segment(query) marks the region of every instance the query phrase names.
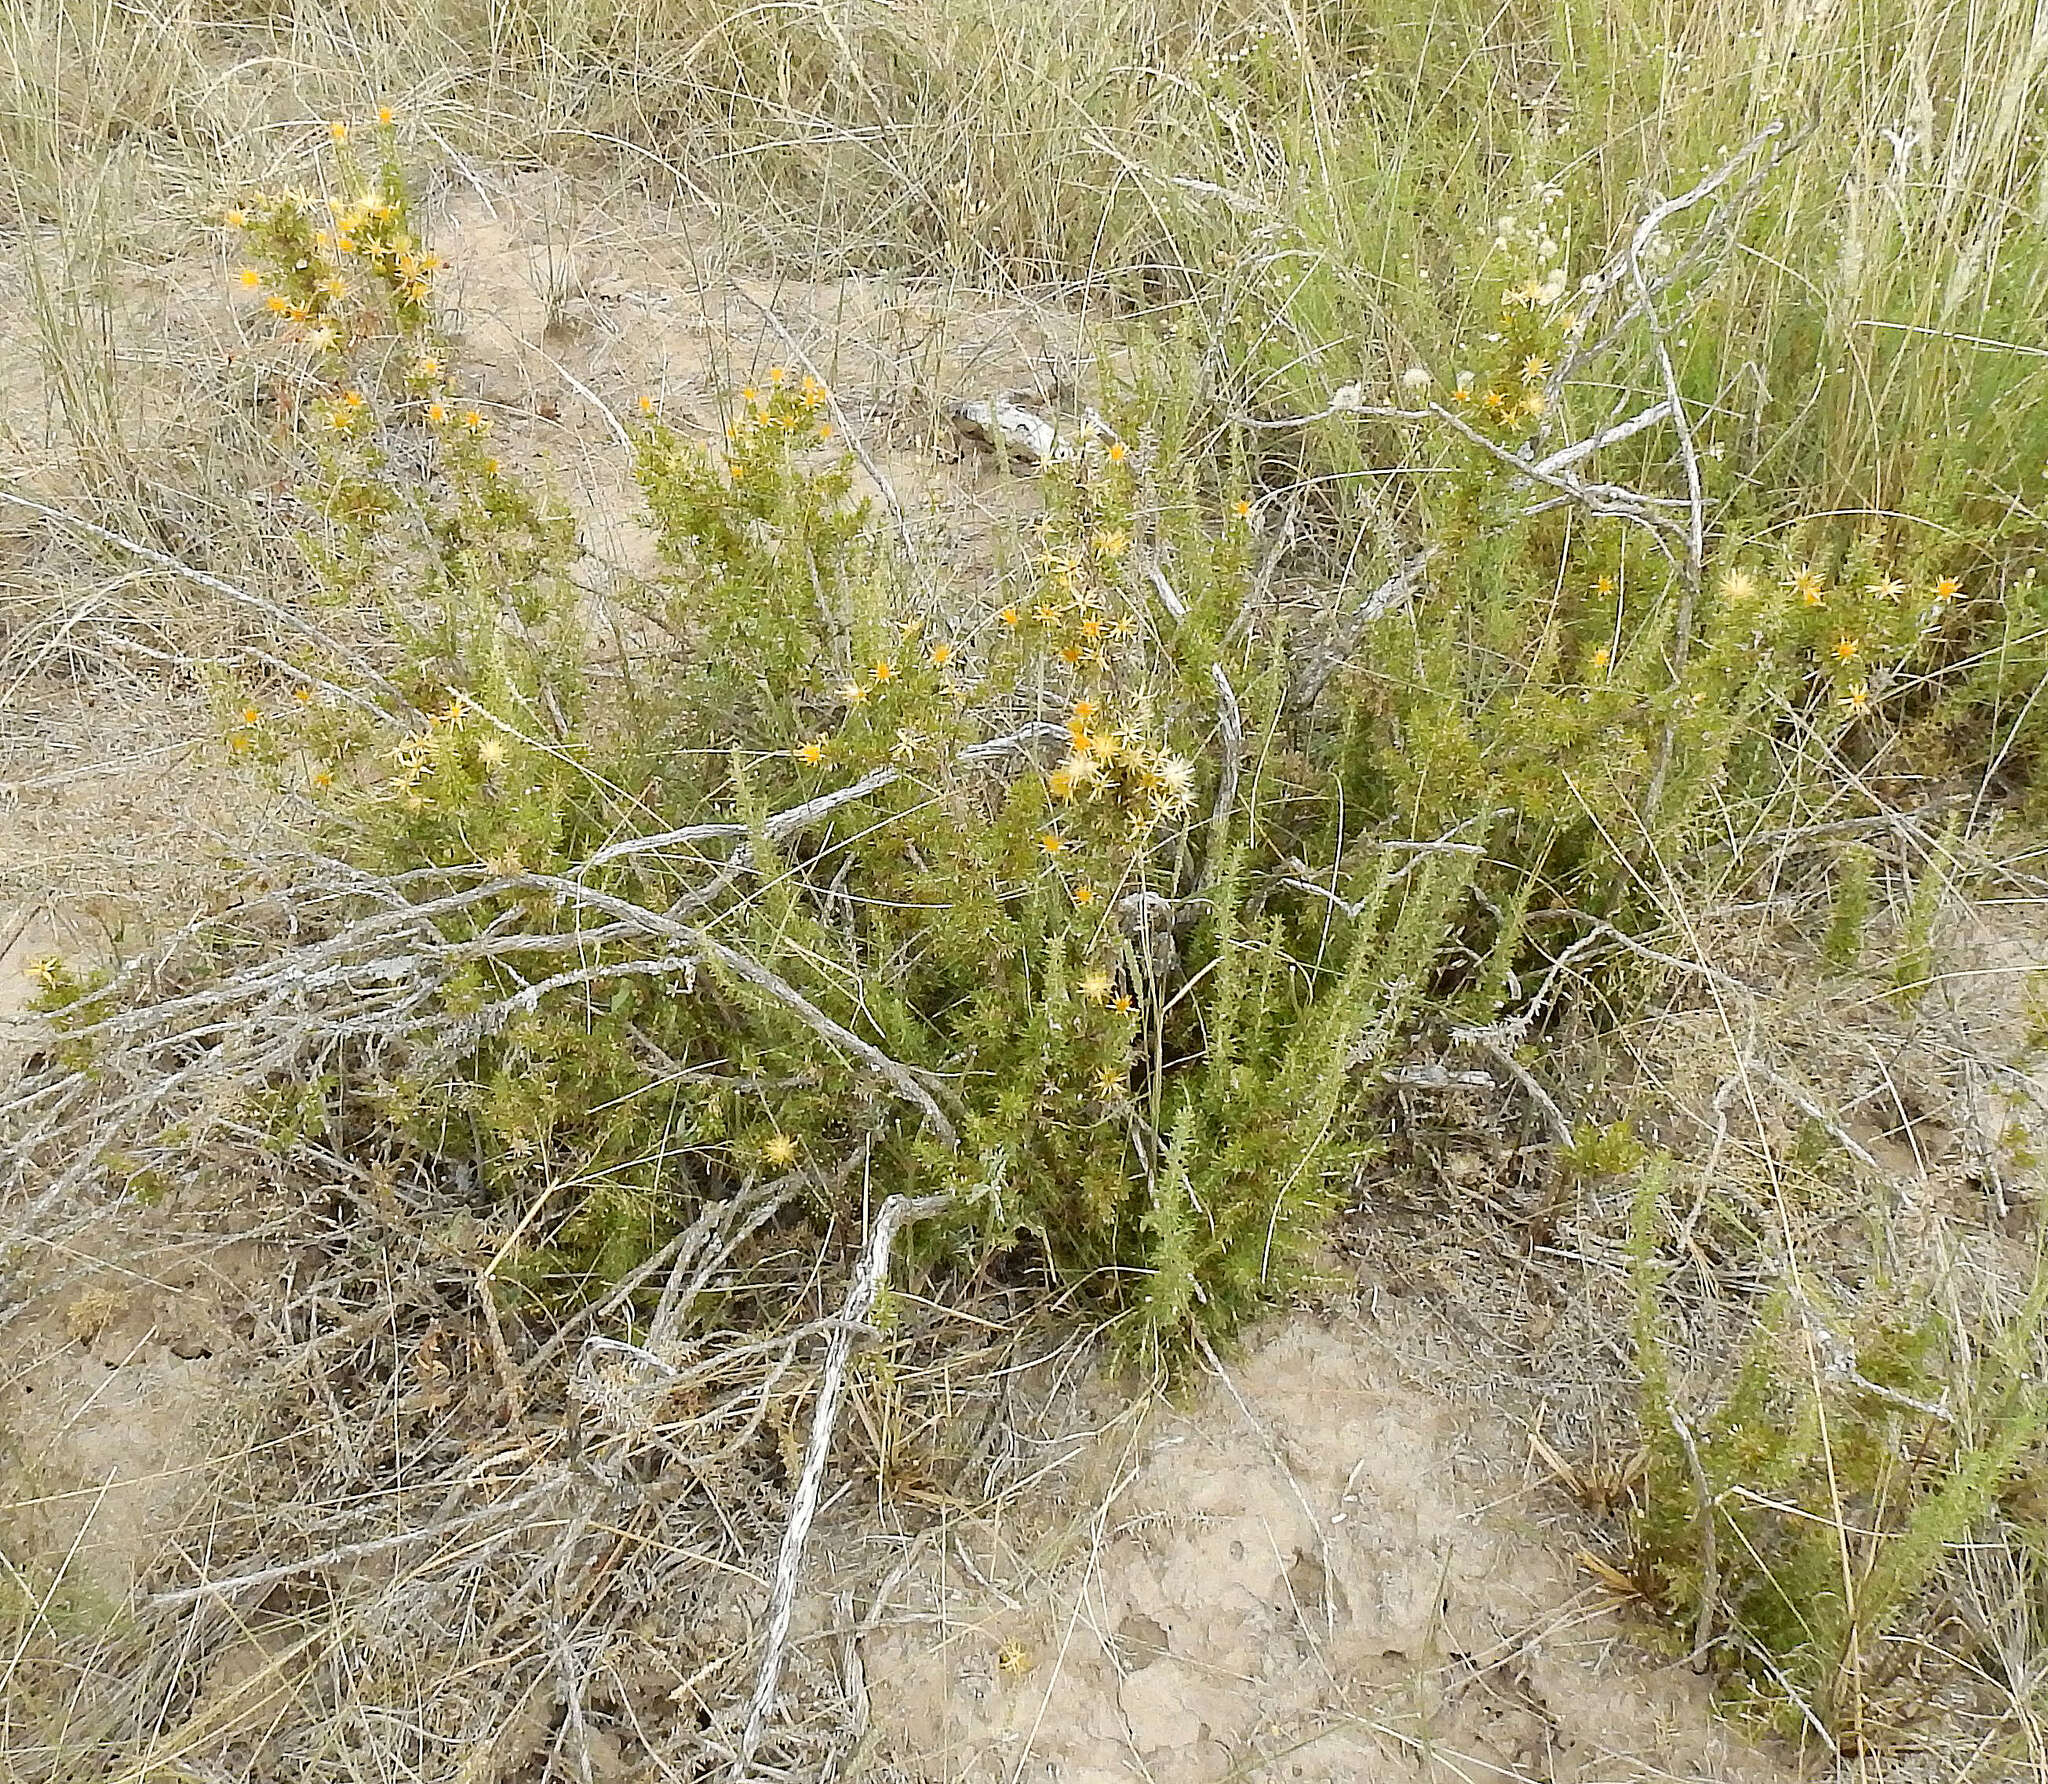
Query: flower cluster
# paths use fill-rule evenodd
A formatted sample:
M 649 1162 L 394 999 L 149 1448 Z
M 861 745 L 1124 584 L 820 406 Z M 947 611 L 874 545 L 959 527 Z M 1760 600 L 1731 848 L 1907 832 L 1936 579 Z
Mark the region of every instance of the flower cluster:
M 378 165 L 366 171 L 349 151 L 347 127 L 336 127 L 334 160 L 327 172 L 335 191 L 318 197 L 302 188 L 254 192 L 221 213 L 220 223 L 236 237 L 244 259 L 237 282 L 316 356 L 343 355 L 360 341 L 396 334 L 418 337 L 427 327 L 433 279 L 443 263 L 419 241 L 388 123 L 381 126 Z

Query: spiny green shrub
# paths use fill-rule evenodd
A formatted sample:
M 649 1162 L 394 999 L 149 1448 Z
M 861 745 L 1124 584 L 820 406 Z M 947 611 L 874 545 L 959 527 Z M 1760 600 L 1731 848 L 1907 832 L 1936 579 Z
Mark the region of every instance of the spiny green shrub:
M 1929 1628 L 1923 1598 L 1956 1547 L 1993 1514 L 2025 1469 L 2039 1470 L 2048 1412 L 2035 1358 L 2048 1275 L 2039 1277 L 2026 1304 L 1987 1331 L 1960 1329 L 1931 1302 L 1894 1292 L 1842 1309 L 1810 1281 L 1790 1281 L 1770 1298 L 1728 1384 L 1706 1408 L 1694 1407 L 1674 1365 L 1656 1247 L 1669 1160 L 1653 1162 L 1640 1179 L 1631 1244 L 1636 1281 L 1640 1415 L 1649 1461 L 1632 1517 L 1633 1577 L 1688 1635 L 1725 1653 L 1727 1683 L 1795 1737 L 1815 1723 L 1845 1752 L 1922 1708 L 1924 1666 L 1905 1679 L 1905 1644 Z

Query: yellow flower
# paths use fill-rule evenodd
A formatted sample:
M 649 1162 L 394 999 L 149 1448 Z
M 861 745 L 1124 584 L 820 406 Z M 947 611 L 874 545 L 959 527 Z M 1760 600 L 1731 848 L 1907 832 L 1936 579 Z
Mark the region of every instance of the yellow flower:
M 473 435 L 480 435 L 488 430 L 489 424 L 476 410 L 472 409 L 465 412 L 462 418 L 463 427 Z
M 1135 1009 L 1135 1002 L 1128 993 L 1119 993 L 1112 1001 L 1110 1008 L 1118 1014 L 1131 1014 Z
M 1113 529 L 1096 534 L 1092 542 L 1093 548 L 1098 556 L 1113 560 L 1125 555 L 1129 544 L 1129 535 L 1122 529 Z
M 1946 605 L 1962 597 L 1962 590 L 1959 580 L 1953 577 L 1944 577 L 1937 582 L 1933 591 L 1936 602 L 1942 605 Z
M 503 765 L 507 758 L 507 747 L 501 739 L 494 737 L 483 739 L 477 746 L 477 755 L 479 760 L 487 769 L 494 770 Z
M 1124 462 L 1128 455 L 1127 449 L 1121 441 L 1112 441 L 1107 449 L 1107 459 L 1114 464 L 1120 464 Z
M 27 970 L 29 977 L 45 989 L 54 989 L 62 977 L 63 965 L 60 957 L 52 955 L 39 958 L 29 963 Z
M 1549 362 L 1540 356 L 1532 355 L 1524 360 L 1521 370 L 1521 377 L 1524 385 L 1534 385 L 1541 382 L 1550 369 Z
M 778 387 L 783 384 L 787 376 L 786 369 L 779 365 L 769 367 L 767 376 L 771 385 Z
M 935 667 L 944 668 L 950 663 L 954 655 L 953 648 L 949 642 L 942 640 L 932 646 L 929 655 L 930 661 Z
M 1597 672 L 1605 672 L 1611 663 L 1611 651 L 1606 647 L 1601 647 L 1594 652 L 1590 660 L 1590 667 Z
M 244 734 L 238 732 L 230 735 L 228 739 L 228 745 L 232 753 L 239 754 L 247 752 L 250 747 L 250 739 Z
M 323 352 L 331 350 L 336 346 L 338 337 L 332 327 L 322 326 L 312 330 L 306 337 L 308 345 L 317 351 Z
M 868 698 L 868 689 L 856 681 L 849 680 L 839 688 L 839 697 L 850 706 L 857 706 L 864 703 Z
M 821 442 L 828 441 L 834 437 L 834 430 L 830 422 L 820 422 L 817 426 L 816 431 L 817 437 Z
M 414 362 L 411 372 L 415 379 L 425 382 L 435 380 L 441 372 L 441 364 L 436 356 L 424 355 Z
M 261 722 L 262 715 L 259 709 L 251 705 L 242 709 L 239 715 L 239 722 L 246 726 L 254 726 Z
M 1237 518 L 1241 520 L 1250 519 L 1253 505 L 1248 499 L 1239 499 L 1234 505 L 1234 512 Z
M 346 408 L 352 411 L 357 411 L 364 407 L 365 399 L 359 390 L 350 389 L 342 394 L 341 401 Z
M 1730 572 L 1723 580 L 1722 591 L 1730 605 L 1748 601 L 1757 594 L 1757 584 L 1753 575 L 1746 571 Z
M 288 300 L 280 294 L 273 293 L 266 299 L 265 306 L 270 313 L 280 315 L 287 314 L 291 307 Z
M 243 266 L 237 274 L 238 281 L 244 289 L 253 290 L 261 288 L 263 281 L 263 274 L 255 267 Z
M 324 769 L 314 772 L 310 778 L 310 783 L 314 788 L 322 790 L 330 789 L 334 783 L 332 773 Z
M 822 739 L 814 739 L 798 747 L 790 752 L 794 758 L 810 766 L 817 766 L 825 761 L 827 753 L 827 745 Z
M 1482 400 L 1484 406 L 1491 410 L 1497 411 L 1502 408 L 1505 400 L 1499 390 L 1489 389 Z
M 999 620 L 1007 626 L 1014 628 L 1020 623 L 1020 616 L 1018 608 L 1014 605 L 1006 605 L 998 613 Z
M 1594 591 L 1598 596 L 1607 597 L 1612 596 L 1616 591 L 1616 581 L 1613 575 L 1604 573 L 1598 577 L 1594 586 Z
M 1113 1066 L 1105 1066 L 1098 1069 L 1094 1082 L 1099 1093 L 1109 1097 L 1127 1088 L 1127 1071 Z
M 1468 383 L 1461 381 L 1453 389 L 1450 393 L 1453 401 L 1460 404 L 1466 404 L 1470 402 L 1473 393 Z
M 1042 602 L 1035 608 L 1034 617 L 1040 622 L 1048 625 L 1057 623 L 1061 616 L 1062 608 L 1050 602 Z
M 799 1149 L 798 1143 L 792 1136 L 778 1132 L 763 1142 L 761 1150 L 765 1161 L 778 1168 L 785 1168 L 796 1160 Z
M 1099 709 L 1095 701 L 1083 699 L 1074 703 L 1071 712 L 1070 732 L 1076 725 L 1084 726 L 1096 716 Z
M 1902 580 L 1889 576 L 1881 576 L 1866 585 L 1866 592 L 1880 599 L 1895 599 L 1905 591 L 1906 585 Z
M 1819 574 L 1810 567 L 1803 567 L 1793 578 L 1790 586 L 1806 606 L 1818 607 L 1824 604 L 1824 583 Z
M 1072 895 L 1077 906 L 1089 906 L 1095 899 L 1095 889 L 1091 883 L 1085 881 L 1074 885 Z
M 388 105 L 381 105 L 377 111 L 377 119 L 380 125 L 388 127 L 394 123 L 393 109 Z
M 1041 833 L 1037 840 L 1040 848 L 1050 857 L 1058 857 L 1067 851 L 1069 844 L 1057 833 L 1049 830 Z
M 329 412 L 326 418 L 326 425 L 331 431 L 346 432 L 350 426 L 350 416 L 345 409 L 338 408 Z
M 310 704 L 314 698 L 312 690 L 308 687 L 302 686 L 293 690 L 293 698 L 301 704 Z
M 431 425 L 438 426 L 444 424 L 447 418 L 447 412 L 443 404 L 437 401 L 429 405 L 427 412 L 427 420 Z
M 1869 691 L 1865 684 L 1857 683 L 1851 686 L 1837 704 L 1854 712 L 1861 712 L 1868 707 L 1870 699 Z
M 911 759 L 925 744 L 927 740 L 924 735 L 911 728 L 899 727 L 895 733 L 895 741 L 891 749 L 892 758 L 901 761 Z
M 249 220 L 247 213 L 239 208 L 233 208 L 226 211 L 223 216 L 223 222 L 227 227 L 239 230 L 247 227 Z
M 872 671 L 872 678 L 878 684 L 885 684 L 895 679 L 897 675 L 897 669 L 892 659 L 884 658 L 876 662 Z
M 652 416 L 655 411 L 655 404 L 651 395 L 643 394 L 638 399 L 639 407 L 643 415 Z
M 1530 391 L 1516 406 L 1519 412 L 1531 417 L 1540 416 L 1545 410 L 1546 400 L 1540 391 Z
M 349 130 L 347 124 L 339 120 L 331 121 L 328 127 L 330 138 L 336 144 L 344 144 L 348 141 Z
M 1840 662 L 1845 664 L 1855 660 L 1860 653 L 1860 640 L 1846 636 L 1837 639 L 1832 648 L 1832 654 Z
M 742 388 L 741 394 L 743 401 L 752 407 L 758 405 L 760 400 L 758 392 L 753 386 Z

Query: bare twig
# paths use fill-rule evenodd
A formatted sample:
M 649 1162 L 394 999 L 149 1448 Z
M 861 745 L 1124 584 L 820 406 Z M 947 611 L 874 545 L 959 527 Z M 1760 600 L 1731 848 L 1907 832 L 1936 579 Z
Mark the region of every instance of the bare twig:
M 734 1784 L 744 1784 L 774 1708 L 805 1546 L 817 1509 L 852 1347 L 885 1281 L 893 1237 L 904 1223 L 937 1214 L 951 1205 L 951 1196 L 909 1197 L 892 1194 L 878 1210 L 829 1345 L 814 1410 L 806 1456 L 777 1559 L 761 1662 L 732 1776 Z

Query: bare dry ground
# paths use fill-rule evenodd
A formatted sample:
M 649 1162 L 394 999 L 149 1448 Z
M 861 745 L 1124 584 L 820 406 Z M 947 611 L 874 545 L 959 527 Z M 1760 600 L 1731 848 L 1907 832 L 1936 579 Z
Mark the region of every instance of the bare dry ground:
M 1778 1780 L 1835 1760 L 1727 1721 L 1676 1638 L 1629 1600 L 1601 1481 L 1631 1450 L 1628 1274 L 1595 1186 L 1576 1202 L 1526 1199 L 1530 1112 L 1509 1079 L 1412 1094 L 1385 1174 L 1362 1188 L 1319 1292 L 1169 1397 L 1112 1376 L 1087 1342 L 988 1307 L 922 1310 L 862 1363 L 798 1617 L 777 1775 L 939 1780 Z M 495 1338 L 463 1296 L 499 1237 L 439 1186 L 380 1178 L 377 1161 L 338 1159 L 321 1195 L 230 1179 L 65 1207 L 6 1230 L 10 1297 L 0 1308 L 0 1590 L 22 1631 L 0 1668 L 9 1713 L 0 1771 L 19 1778 L 609 1780 L 709 1777 L 732 1749 L 786 1480 L 730 1478 L 702 1549 L 622 1492 L 652 1477 L 563 1450 L 566 1404 L 508 1400 Z M 643 392 L 711 438 L 731 386 L 793 351 L 828 378 L 920 543 L 972 584 L 1035 499 L 944 428 L 945 401 L 1015 386 L 1070 397 L 1091 375 L 1083 321 L 1040 306 L 878 280 L 778 283 L 729 264 L 706 225 L 546 175 L 476 171 L 441 195 L 470 371 L 511 461 L 550 476 L 579 514 L 591 601 L 649 565 L 616 421 Z M 1913 1018 L 1793 964 L 1808 911 L 1793 838 L 1777 905 L 1700 915 L 1695 971 L 1597 1082 L 1558 1060 L 1585 1113 L 1647 1094 L 1660 1140 L 1706 1164 L 1691 1296 L 1702 1356 L 1740 1342 L 1712 1252 L 1719 1223 L 1781 1222 L 1817 1273 L 1936 1272 L 1959 1298 L 2024 1291 L 2039 1183 L 2024 1131 L 2048 1116 L 2048 1076 L 2025 1064 L 2028 977 L 2048 962 L 2038 882 L 2017 850 L 1991 899 L 1944 914 L 1939 988 Z M 0 661 L 0 991 L 11 1059 L 41 1042 L 22 1013 L 44 955 L 116 956 L 234 890 L 274 834 L 282 795 L 230 765 L 207 688 L 164 658 L 233 646 L 233 616 L 34 520 L 0 515 L 0 561 L 18 618 Z M 162 356 L 144 371 L 166 413 L 234 375 L 216 266 L 155 266 L 123 299 L 155 315 Z M 0 351 L 13 415 L 0 472 L 59 501 L 89 470 L 59 451 L 20 284 L 0 287 Z M 792 1455 L 816 1358 L 793 1344 L 750 1417 Z M 1829 1195 L 1787 1195 L 1782 1161 L 1815 1122 L 1859 1161 Z M 448 1456 L 494 1485 L 497 1521 L 450 1510 Z M 378 1494 L 392 1538 L 327 1540 Z M 1940 1775 L 1941 1758 L 1905 1752 L 1886 1775 Z M 438 1460 L 408 1499 L 407 1446 Z M 593 1568 L 582 1538 L 617 1531 Z

